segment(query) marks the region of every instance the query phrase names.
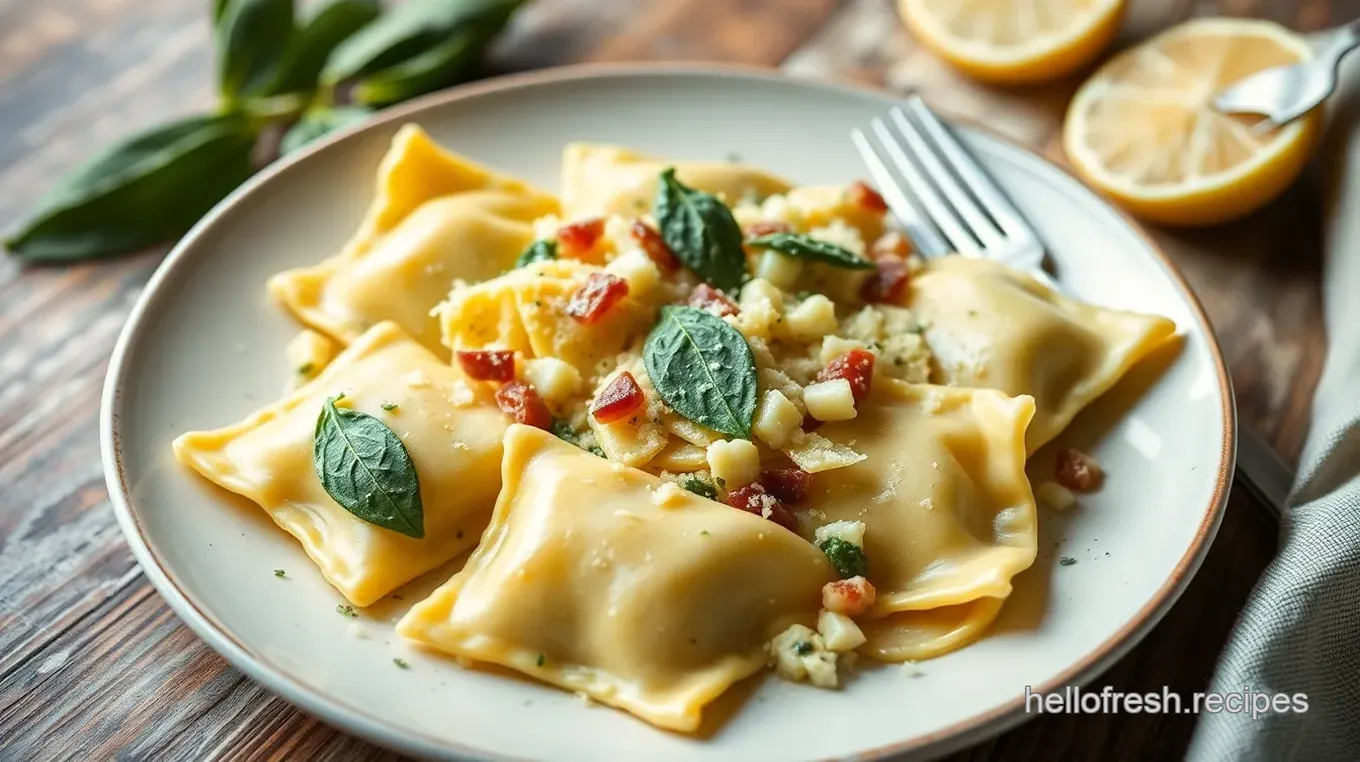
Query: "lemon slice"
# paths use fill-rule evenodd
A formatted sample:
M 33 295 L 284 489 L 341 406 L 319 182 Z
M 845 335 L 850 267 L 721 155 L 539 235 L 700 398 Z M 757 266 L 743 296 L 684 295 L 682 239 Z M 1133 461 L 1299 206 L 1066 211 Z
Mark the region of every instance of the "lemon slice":
M 1205 19 L 1185 23 L 1113 58 L 1077 91 L 1067 113 L 1063 131 L 1064 148 L 1072 165 L 1088 182 L 1138 215 L 1169 224 L 1202 225 L 1222 222 L 1248 214 L 1281 194 L 1300 173 L 1321 130 L 1320 109 L 1282 128 L 1274 128 L 1259 118 L 1221 115 L 1210 107 L 1212 96 L 1224 86 L 1264 68 L 1297 62 L 1312 56 L 1304 40 L 1271 22 L 1235 19 Z
M 898 10 L 905 24 L 922 43 L 966 73 L 980 79 L 1005 84 L 1031 83 L 1059 78 L 1087 64 L 1105 49 L 1117 31 L 1125 1 L 1117 0 L 898 0 Z

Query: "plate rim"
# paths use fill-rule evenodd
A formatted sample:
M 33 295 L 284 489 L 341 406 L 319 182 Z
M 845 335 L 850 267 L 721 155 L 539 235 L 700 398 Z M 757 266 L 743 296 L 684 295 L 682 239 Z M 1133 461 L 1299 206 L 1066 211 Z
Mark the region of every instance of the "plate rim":
M 882 98 L 903 98 L 902 94 L 836 78 L 814 79 L 791 75 L 776 68 L 726 63 L 666 62 L 591 62 L 502 75 L 429 94 L 384 111 L 372 119 L 321 138 L 305 148 L 262 169 L 215 206 L 175 244 L 148 281 L 128 315 L 112 352 L 101 396 L 99 420 L 101 460 L 110 501 L 121 530 L 142 571 L 180 620 L 222 657 L 275 694 L 331 724 L 387 748 L 422 757 L 503 762 L 533 762 L 497 751 L 477 748 L 389 725 L 385 720 L 337 700 L 263 659 L 192 599 L 153 550 L 142 531 L 124 467 L 119 417 L 126 364 L 165 281 L 186 262 L 195 242 L 258 189 L 317 154 L 350 138 L 455 102 L 518 89 L 600 78 L 663 77 L 735 78 Z M 1137 220 L 1080 180 L 1069 169 L 975 121 L 944 112 L 949 122 L 980 132 L 1077 183 L 1136 235 L 1174 284 L 1193 315 L 1214 363 L 1220 392 L 1223 431 L 1218 474 L 1192 543 L 1151 599 L 1115 632 L 1034 692 L 1050 692 L 1062 686 L 1088 683 L 1135 647 L 1179 599 L 1208 553 L 1225 512 L 1236 461 L 1237 415 L 1234 390 L 1221 347 L 1202 304 L 1175 263 Z M 1027 719 L 1022 696 L 927 734 L 842 757 L 846 760 L 880 760 L 900 755 L 921 754 L 933 758 L 1000 734 Z

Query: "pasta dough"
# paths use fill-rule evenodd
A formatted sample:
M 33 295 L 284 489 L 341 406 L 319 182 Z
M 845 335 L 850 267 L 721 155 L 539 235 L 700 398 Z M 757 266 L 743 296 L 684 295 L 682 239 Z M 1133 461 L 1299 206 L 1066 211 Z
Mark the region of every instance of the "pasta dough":
M 909 306 L 925 327 L 925 337 L 933 356 L 932 381 L 958 386 L 996 389 L 1010 395 L 1031 394 L 1037 410 L 1025 440 L 1031 453 L 1060 433 L 1082 409 L 1112 387 L 1131 367 L 1174 334 L 1175 324 L 1163 317 L 1101 308 L 1072 300 L 999 263 L 988 260 L 952 256 L 930 261 L 925 271 L 912 282 Z
M 360 337 L 313 381 L 291 395 L 232 426 L 213 431 L 185 433 L 173 442 L 177 458 L 206 478 L 259 504 L 281 528 L 296 536 L 328 581 L 354 605 L 367 606 L 401 585 L 451 559 L 473 545 L 488 520 L 500 483 L 501 437 L 508 424 L 504 416 L 461 379 L 459 373 L 413 341 L 394 324 L 384 322 Z M 340 507 L 323 489 L 312 464 L 314 428 L 323 401 L 344 392 L 341 402 L 384 421 L 401 438 L 419 474 L 426 536 L 419 540 L 367 523 Z
M 837 442 L 851 442 L 867 456 L 862 464 L 818 474 L 802 509 L 824 521 L 860 521 L 865 524 L 864 550 L 869 562 L 868 577 L 878 591 L 870 617 L 887 621 L 873 623 L 865 630 L 871 641 L 860 651 L 885 661 L 929 658 L 960 647 L 980 635 L 1011 588 L 1011 577 L 1033 564 L 1037 545 L 1036 507 L 1025 472 L 1025 430 L 1035 410 L 1031 397 L 1008 397 L 995 391 L 917 385 L 877 378 L 867 413 L 849 421 L 824 425 L 818 432 Z M 920 612 L 952 607 L 946 628 L 937 615 Z
M 490 528 L 465 568 L 397 623 L 401 635 L 454 655 L 506 666 L 637 715 L 661 727 L 690 732 L 698 727 L 702 708 L 737 681 L 765 666 L 764 644 L 790 624 L 815 621 L 821 585 L 835 577 L 822 553 L 794 534 L 759 517 L 693 495 L 648 474 L 592 456 L 537 429 L 514 424 L 506 434 L 502 492 Z
M 278 274 L 269 280 L 269 290 L 298 320 L 347 344 L 377 322 L 392 320 L 427 348 L 443 356 L 438 323 L 429 312 L 444 298 L 455 279 L 484 280 L 507 270 L 533 238 L 532 220 L 558 211 L 555 199 L 511 178 L 503 177 L 465 159 L 443 151 L 419 128 L 408 124 L 396 136 L 379 172 L 377 196 L 358 232 L 341 254 L 317 265 Z
M 656 191 L 658 174 L 669 165 L 675 167 L 677 179 L 689 186 L 724 198 L 730 206 L 746 198 L 758 199 L 788 191 L 792 186 L 786 181 L 756 168 L 741 164 L 717 162 L 675 162 L 656 159 L 622 147 L 587 143 L 573 143 L 566 147 L 563 155 L 561 197 L 563 213 L 567 218 L 613 214 L 636 216 L 651 210 Z

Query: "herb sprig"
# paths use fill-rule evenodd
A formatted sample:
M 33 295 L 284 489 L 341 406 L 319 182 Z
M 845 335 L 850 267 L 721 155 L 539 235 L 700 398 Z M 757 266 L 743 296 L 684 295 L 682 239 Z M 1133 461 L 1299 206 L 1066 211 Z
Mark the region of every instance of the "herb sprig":
M 313 450 L 315 470 L 327 494 L 346 510 L 364 521 L 416 539 L 424 538 L 424 516 L 417 471 L 403 443 L 382 421 L 359 411 L 335 406 L 334 398 L 324 402 L 315 427 Z
M 219 103 L 215 113 L 178 119 L 120 141 L 88 161 L 41 198 L 33 212 L 4 238 L 8 253 L 29 262 L 65 263 L 129 253 L 177 238 L 259 168 L 252 159 L 262 138 L 286 129 L 280 148 L 286 154 L 318 137 L 367 118 L 375 109 L 451 85 L 472 75 L 483 52 L 525 0 L 413 0 L 385 10 L 378 0 L 320 0 L 298 18 L 294 0 L 213 0 L 212 9 Z
M 740 227 L 729 209 L 715 196 L 690 188 L 676 179 L 674 168 L 667 168 L 660 173 L 653 211 L 663 240 L 685 265 L 706 282 L 722 290 L 733 291 L 738 290 L 747 278 L 747 268 Z

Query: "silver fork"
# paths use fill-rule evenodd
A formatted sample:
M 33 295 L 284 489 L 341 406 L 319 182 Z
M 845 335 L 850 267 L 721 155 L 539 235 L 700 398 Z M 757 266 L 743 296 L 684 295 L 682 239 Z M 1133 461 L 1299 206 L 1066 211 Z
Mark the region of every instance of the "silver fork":
M 871 120 L 868 131 L 852 129 L 851 138 L 894 215 L 903 226 L 917 251 L 926 259 L 953 253 L 998 260 L 1060 291 L 1062 286 L 1044 270 L 1045 248 L 1039 235 L 994 181 L 919 96 L 912 95 L 902 107 L 891 108 L 886 117 Z M 1267 443 L 1247 427 L 1239 427 L 1238 474 L 1242 482 L 1275 517 L 1281 515 L 1294 475 Z

